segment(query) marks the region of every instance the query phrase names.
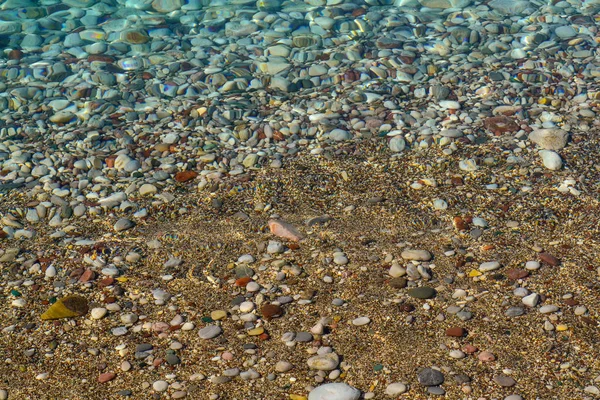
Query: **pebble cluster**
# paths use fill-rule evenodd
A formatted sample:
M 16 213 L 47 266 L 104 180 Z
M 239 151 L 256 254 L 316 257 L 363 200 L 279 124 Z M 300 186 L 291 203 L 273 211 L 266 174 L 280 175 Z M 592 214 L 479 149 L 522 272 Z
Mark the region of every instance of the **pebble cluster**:
M 560 256 L 571 237 L 545 241 L 541 246 L 534 236 L 559 220 L 552 201 L 568 201 L 573 216 L 563 211 L 563 224 L 585 226 L 575 243 L 592 246 L 596 225 L 578 218 L 597 207 L 599 162 L 583 146 L 593 148 L 597 126 L 600 66 L 596 60 L 600 1 L 470 0 L 4 0 L 0 11 L 0 345 L 12 349 L 1 356 L 0 400 L 29 394 L 11 382 L 11 375 L 25 381 L 61 382 L 67 379 L 122 398 L 233 398 L 228 387 L 238 387 L 238 397 L 252 386 L 271 385 L 273 399 L 284 396 L 292 400 L 355 400 L 398 396 L 486 396 L 522 400 L 536 393 L 520 382 L 530 378 L 522 364 L 513 369 L 501 336 L 522 328 L 552 342 L 549 356 L 559 382 L 538 383 L 550 392 L 564 384 L 580 399 L 600 396 L 597 358 L 562 361 L 552 349 L 569 341 L 569 354 L 593 351 L 579 331 L 597 330 L 597 308 L 589 293 L 598 279 L 590 249 L 585 268 L 596 275 L 559 284 L 560 290 L 547 287 L 573 267 L 575 255 Z M 392 229 L 370 227 L 352 241 L 336 239 L 336 223 L 375 209 L 370 222 L 380 223 L 390 202 L 398 206 L 392 214 L 413 210 L 402 223 L 402 236 L 386 239 L 393 247 L 369 247 Z M 410 369 L 393 368 L 395 362 L 369 349 L 386 341 L 437 338 L 437 350 L 443 356 L 425 361 L 417 341 Z M 540 214 L 503 219 L 484 208 L 475 209 L 496 195 L 506 216 L 511 206 L 506 196 L 540 207 Z M 393 188 L 360 187 L 373 181 L 361 171 L 404 171 Z M 236 221 L 231 226 L 259 243 L 256 247 L 220 230 L 211 234 L 210 226 Z M 177 231 L 177 221 L 197 218 L 204 232 Z M 69 376 L 50 367 L 52 361 L 81 363 Z M 302 156 L 321 164 L 284 172 Z M 502 235 L 517 237 L 521 244 L 503 248 Z M 376 278 L 381 290 L 362 294 Z M 359 275 L 369 275 L 355 289 L 350 282 Z M 416 245 L 425 233 L 436 235 L 426 244 Z M 368 193 L 367 198 L 355 202 L 349 194 Z M 432 228 L 427 220 L 444 221 Z

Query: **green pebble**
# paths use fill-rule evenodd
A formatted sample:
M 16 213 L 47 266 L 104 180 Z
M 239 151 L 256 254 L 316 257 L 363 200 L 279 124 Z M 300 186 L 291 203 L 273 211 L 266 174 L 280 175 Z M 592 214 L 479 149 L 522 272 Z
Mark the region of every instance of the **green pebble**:
M 214 321 L 213 320 L 211 317 L 207 316 L 206 317 L 202 317 L 202 321 L 206 323 L 210 323 Z
M 16 297 L 20 297 L 21 295 L 22 294 L 18 291 L 13 289 L 10 293 L 14 296 Z
M 381 364 L 376 364 L 374 367 L 374 371 L 376 371 L 377 372 L 382 370 L 383 369 L 383 365 Z
M 435 289 L 428 287 L 424 286 L 426 287 L 419 287 L 407 290 L 410 297 L 421 299 L 429 299 L 435 297 L 436 293 Z

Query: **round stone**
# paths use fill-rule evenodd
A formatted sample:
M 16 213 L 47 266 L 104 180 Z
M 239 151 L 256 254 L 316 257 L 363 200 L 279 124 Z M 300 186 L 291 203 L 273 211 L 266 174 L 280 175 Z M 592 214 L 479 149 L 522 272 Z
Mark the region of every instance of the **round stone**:
M 328 383 L 323 385 L 322 385 L 315 388 L 309 393 L 308 400 L 357 400 L 360 398 L 361 392 L 357 389 L 350 386 L 344 383 Z
M 397 382 L 388 385 L 385 390 L 385 394 L 389 396 L 394 397 L 406 392 L 407 388 L 408 387 L 404 384 L 399 382 Z
M 107 313 L 107 309 L 103 307 L 96 307 L 98 308 L 93 308 L 90 313 L 91 317 L 94 319 L 100 319 L 104 317 Z
M 397 153 L 401 152 L 405 149 L 406 145 L 405 139 L 399 136 L 394 136 L 389 142 L 389 146 L 391 151 L 395 153 Z
M 438 386 L 444 382 L 444 375 L 438 370 L 431 368 L 426 368 L 419 372 L 417 377 L 420 384 L 424 386 Z
M 328 354 L 317 355 L 312 357 L 308 359 L 307 363 L 309 368 L 324 371 L 330 371 L 336 368 L 339 364 L 339 356 L 335 353 L 326 353 Z
M 562 160 L 560 156 L 556 152 L 549 150 L 541 150 L 539 153 L 541 157 L 543 165 L 548 169 L 553 170 L 558 170 L 562 168 Z
M 158 392 L 163 392 L 167 390 L 169 385 L 166 381 L 162 380 L 157 380 L 159 381 L 155 381 L 152 386 L 155 391 Z

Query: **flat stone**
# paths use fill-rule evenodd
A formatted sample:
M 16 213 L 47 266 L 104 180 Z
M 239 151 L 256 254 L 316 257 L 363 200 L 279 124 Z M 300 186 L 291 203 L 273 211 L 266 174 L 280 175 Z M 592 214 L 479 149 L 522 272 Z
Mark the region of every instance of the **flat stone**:
M 529 276 L 529 271 L 519 268 L 515 268 L 507 271 L 507 275 L 510 280 L 514 280 L 523 279 Z
M 487 272 L 499 269 L 501 266 L 502 265 L 498 262 L 496 261 L 493 261 L 489 262 L 485 262 L 481 264 L 480 263 L 479 271 L 483 272 Z
M 523 315 L 525 312 L 525 310 L 521 307 L 510 307 L 505 311 L 505 315 L 509 317 L 515 317 Z
M 167 390 L 169 385 L 168 382 L 167 382 L 163 380 L 157 380 L 159 381 L 155 381 L 152 386 L 155 391 L 158 392 L 163 392 Z
M 432 386 L 427 388 L 428 393 L 433 395 L 437 395 L 441 396 L 445 394 L 445 390 L 442 388 L 438 386 Z
M 298 332 L 295 336 L 295 341 L 300 342 L 309 342 L 313 340 L 313 335 L 309 332 Z
M 560 260 L 550 254 L 546 253 L 540 253 L 539 256 L 540 260 L 545 263 L 551 266 L 556 266 L 560 265 Z
M 389 281 L 389 285 L 394 288 L 399 289 L 405 288 L 407 285 L 407 279 L 402 277 L 398 277 L 394 278 Z
M 385 394 L 389 396 L 394 397 L 399 395 L 407 391 L 407 386 L 404 384 L 399 382 L 395 382 L 388 385 L 385 390 Z
M 143 184 L 139 189 L 139 191 L 140 195 L 144 196 L 148 195 L 152 195 L 158 192 L 156 191 L 158 190 L 155 185 L 149 184 Z
M 318 355 L 314 356 L 308 359 L 307 363 L 309 368 L 319 370 L 326 371 L 330 371 L 336 368 L 339 364 L 339 356 L 335 353 L 326 353 L 328 354 Z
M 556 128 L 548 128 L 546 129 L 539 129 L 532 131 L 529 135 L 529 140 L 546 150 L 559 150 L 563 149 L 566 145 L 568 140 L 568 133 L 562 129 Z
M 315 388 L 310 392 L 308 396 L 308 400 L 357 400 L 360 398 L 361 392 L 357 389 L 344 383 L 329 383 L 321 385 Z
M 297 228 L 290 224 L 286 222 L 279 220 L 270 220 L 268 223 L 271 233 L 277 236 L 293 241 L 300 241 L 304 236 Z
M 352 324 L 356 326 L 361 326 L 369 324 L 370 320 L 368 317 L 359 317 L 353 320 L 352 319 Z
M 329 137 L 331 140 L 338 141 L 343 141 L 348 140 L 352 138 L 352 136 L 348 131 L 340 129 L 334 129 L 329 133 Z
M 409 289 L 408 291 L 408 295 L 414 298 L 424 299 L 428 299 L 432 298 L 436 296 L 436 290 L 430 287 L 416 287 L 418 288 Z
M 430 252 L 426 250 L 405 249 L 407 250 L 402 251 L 401 256 L 404 259 L 408 260 L 423 261 L 427 261 L 431 260 L 432 256 Z
M 424 386 L 438 386 L 444 382 L 444 375 L 438 370 L 431 368 L 426 368 L 418 373 L 417 377 L 420 384 Z
M 504 375 L 495 375 L 493 379 L 499 386 L 506 387 L 511 387 L 515 385 L 516 381 L 511 377 Z
M 461 327 L 450 327 L 452 328 L 448 328 L 445 333 L 446 333 L 447 336 L 456 337 L 462 337 L 466 335 L 467 333 L 466 329 L 465 329 Z
M 116 222 L 114 226 L 114 231 L 119 232 L 133 228 L 136 224 L 132 221 L 126 218 L 121 218 Z
M 99 383 L 104 383 L 113 380 L 116 376 L 116 374 L 115 373 L 107 372 L 108 373 L 103 373 L 99 375 L 98 380 Z
M 211 339 L 221 334 L 223 332 L 222 331 L 221 327 L 214 325 L 209 325 L 199 330 L 199 334 L 200 338 L 207 340 L 207 339 Z

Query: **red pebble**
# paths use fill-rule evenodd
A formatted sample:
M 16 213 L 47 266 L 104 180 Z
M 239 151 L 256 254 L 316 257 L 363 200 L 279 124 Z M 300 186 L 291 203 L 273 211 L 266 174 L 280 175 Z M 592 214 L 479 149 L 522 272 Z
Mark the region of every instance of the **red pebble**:
M 449 328 L 446 330 L 446 334 L 447 336 L 456 337 L 461 337 L 466 335 L 467 333 L 466 329 L 465 329 L 461 327 L 451 327 L 453 328 Z

